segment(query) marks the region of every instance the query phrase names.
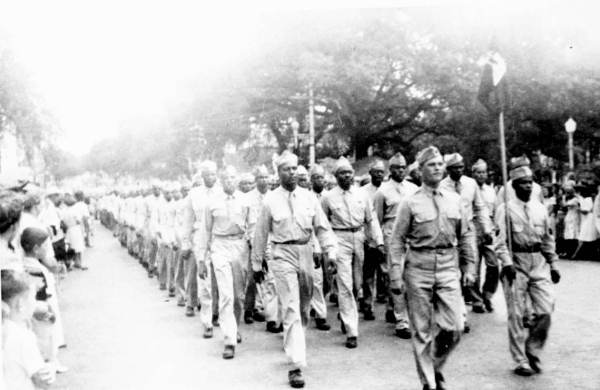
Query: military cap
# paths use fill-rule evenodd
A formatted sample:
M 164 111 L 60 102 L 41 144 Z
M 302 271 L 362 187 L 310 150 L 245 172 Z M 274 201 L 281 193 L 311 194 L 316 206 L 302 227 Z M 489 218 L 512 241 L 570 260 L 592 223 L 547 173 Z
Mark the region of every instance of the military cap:
M 477 169 L 482 169 L 487 171 L 487 164 L 484 160 L 480 159 L 478 159 L 472 167 L 472 171 L 479 170 Z
M 342 156 L 336 161 L 335 168 L 334 172 L 336 173 L 340 170 L 345 169 L 353 170 L 353 169 L 352 165 L 349 160 Z
M 310 173 L 310 175 L 320 175 L 325 176 L 326 173 L 324 169 L 321 165 L 317 164 L 316 164 L 311 168 Z
M 253 172 L 254 176 L 268 176 L 269 174 L 267 167 L 265 165 L 261 165 L 257 167 L 256 167 Z
M 399 152 L 393 155 L 389 160 L 389 165 L 406 165 L 406 160 L 403 155 Z
M 385 170 L 385 166 L 382 160 L 377 159 L 373 161 L 372 161 L 370 165 L 369 166 L 369 170 L 378 169 Z
M 202 162 L 200 166 L 200 171 L 201 173 L 208 172 L 213 172 L 213 173 L 217 171 L 217 167 L 216 163 L 210 160 L 206 160 Z
M 417 154 L 416 161 L 418 162 L 419 166 L 421 166 L 433 158 L 440 157 L 441 157 L 441 154 L 436 146 L 429 146 L 424 149 L 423 149 Z
M 308 172 L 306 168 L 302 165 L 298 165 L 297 171 L 297 175 L 302 175 L 302 176 L 306 175 L 307 177 L 308 173 Z
M 282 166 L 283 165 L 291 164 L 293 165 L 297 165 L 298 161 L 298 157 L 294 154 L 293 153 L 286 150 L 275 160 L 275 164 L 278 168 Z
M 450 167 L 462 164 L 464 164 L 464 161 L 462 156 L 458 153 L 454 153 L 444 156 L 444 159 L 447 167 Z
M 254 175 L 253 175 L 250 173 L 244 173 L 240 175 L 240 181 L 244 182 L 248 182 L 253 183 L 255 180 Z
M 531 177 L 533 176 L 533 174 L 531 170 L 528 166 L 520 166 L 516 168 L 515 168 L 510 171 L 510 179 L 514 181 L 520 179 Z

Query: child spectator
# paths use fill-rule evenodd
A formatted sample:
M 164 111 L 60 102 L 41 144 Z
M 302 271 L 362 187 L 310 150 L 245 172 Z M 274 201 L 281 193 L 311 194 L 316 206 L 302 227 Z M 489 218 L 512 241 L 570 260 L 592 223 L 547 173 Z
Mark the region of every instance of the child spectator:
M 55 381 L 55 374 L 53 368 L 44 362 L 37 344 L 35 335 L 29 328 L 29 324 L 33 315 L 36 304 L 35 297 L 36 292 L 31 286 L 26 274 L 11 270 L 1 270 L 1 284 L 2 304 L 5 312 L 2 321 L 2 347 L 5 388 L 23 390 L 46 389 Z
M 36 228 L 27 228 L 22 233 L 20 242 L 24 252 L 24 257 L 23 261 L 25 269 L 30 275 L 37 278 L 40 282 L 40 289 L 38 289 L 36 298 L 48 307 L 50 315 L 35 316 L 32 325 L 32 329 L 38 338 L 40 349 L 44 358 L 51 363 L 58 373 L 66 372 L 68 369 L 59 362 L 57 357 L 59 346 L 64 343 L 64 338 L 57 297 L 56 282 L 53 273 L 44 265 L 47 257 L 47 251 L 49 238 L 49 234 L 44 230 Z

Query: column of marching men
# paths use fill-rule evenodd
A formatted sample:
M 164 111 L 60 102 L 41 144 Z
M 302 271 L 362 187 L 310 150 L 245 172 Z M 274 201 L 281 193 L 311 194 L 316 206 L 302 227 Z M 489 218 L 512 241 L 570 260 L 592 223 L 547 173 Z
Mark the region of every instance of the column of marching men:
M 289 363 L 288 380 L 293 388 L 305 386 L 302 370 L 307 366 L 305 330 L 313 317 L 316 330 L 329 331 L 327 299 L 337 305 L 339 326 L 345 336 L 345 348 L 354 349 L 359 345 L 360 315 L 364 321 L 375 321 L 375 303 L 386 304 L 384 320 L 393 324 L 396 337 L 411 340 L 418 373 L 423 389 L 446 389 L 443 366 L 463 333 L 469 332 L 469 315 L 494 311 L 492 299 L 501 281 L 508 310 L 509 344 L 517 375 L 527 376 L 541 372 L 540 353 L 548 334 L 554 302 L 552 284 L 560 280 L 550 220 L 526 158 L 511 159 L 510 182 L 498 192 L 488 184 L 488 166 L 480 159 L 471 168 L 471 177 L 465 175 L 465 162 L 459 153 L 444 156 L 433 146 L 421 150 L 410 166 L 400 152 L 387 161 L 388 181 L 385 162 L 376 159 L 369 167 L 369 179 L 362 187 L 356 184 L 354 168 L 346 158 L 340 158 L 333 169 L 334 181 L 319 164 L 307 171 L 293 154 L 286 151 L 277 159 L 275 177 L 262 165 L 251 174 L 239 174 L 232 166 L 218 170 L 215 162 L 205 161 L 190 186 L 171 185 L 135 191 L 114 191 L 100 199 L 101 219 L 158 284 L 190 317 L 199 314 L 205 338 L 213 338 L 216 325 L 221 329 L 224 359 L 232 359 L 244 337 L 239 324 L 266 321 L 266 331 L 283 334 L 284 350 Z

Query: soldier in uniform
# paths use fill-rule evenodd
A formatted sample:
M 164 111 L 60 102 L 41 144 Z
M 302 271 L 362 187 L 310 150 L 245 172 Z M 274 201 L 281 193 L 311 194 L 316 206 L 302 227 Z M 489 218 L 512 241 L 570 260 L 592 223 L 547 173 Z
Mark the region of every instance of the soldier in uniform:
M 256 281 L 261 281 L 264 275 L 262 266 L 269 237 L 272 247 L 269 268 L 273 273 L 282 305 L 284 336 L 284 349 L 291 365 L 291 369 L 288 373 L 289 384 L 295 388 L 303 387 L 305 383 L 301 369 L 306 366 L 306 350 L 304 328 L 308 321 L 313 285 L 312 277 L 314 266 L 312 245 L 308 245 L 314 232 L 329 261 L 335 261 L 336 251 L 335 237 L 319 203 L 314 194 L 302 188 L 297 187 L 297 174 L 298 165 L 297 156 L 285 151 L 276 161 L 281 186 L 269 193 L 265 198 L 261 214 L 256 225 L 252 257 L 252 264 Z
M 550 230 L 549 218 L 545 206 L 532 195 L 533 182 L 531 169 L 526 165 L 511 170 L 510 174 L 511 182 L 516 198 L 508 201 L 507 205 L 500 205 L 496 214 L 495 221 L 499 229 L 496 252 L 502 267 L 501 277 L 506 300 L 508 316 L 509 345 L 511 354 L 517 365 L 514 371 L 516 375 L 527 376 L 541 372 L 540 353 L 546 341 L 551 322 L 551 317 L 554 307 L 554 296 L 552 283 L 558 283 L 561 276 L 557 266 L 558 257 L 555 251 L 555 242 Z M 525 328 L 525 319 L 528 299 L 531 303 L 533 314 L 528 320 L 529 328 Z M 507 234 L 511 234 L 512 254 L 507 250 Z M 506 213 L 508 209 L 510 229 L 506 226 Z
M 392 229 L 397 215 L 398 207 L 402 200 L 416 191 L 419 188 L 405 179 L 405 174 L 407 165 L 404 156 L 400 153 L 396 153 L 389 161 L 390 180 L 382 184 L 380 188 L 376 193 L 374 200 L 374 207 L 383 232 L 386 251 L 388 258 L 389 254 L 390 242 Z M 399 338 L 407 339 L 411 337 L 404 298 L 398 295 L 392 294 L 388 290 L 388 306 L 386 312 L 386 322 L 395 323 L 395 333 Z
M 302 165 L 298 165 L 297 174 L 297 185 L 302 188 L 309 189 L 310 187 L 310 182 L 307 169 Z
M 243 310 L 249 254 L 249 233 L 254 223 L 251 219 L 252 215 L 249 199 L 246 195 L 236 190 L 236 171 L 231 167 L 226 167 L 221 178 L 223 193 L 216 195 L 205 207 L 205 214 L 203 230 L 198 247 L 198 272 L 201 280 L 210 278 L 209 267 L 212 262 L 219 293 L 219 314 L 220 324 L 224 337 L 225 348 L 223 354 L 223 359 L 230 359 L 234 357 L 236 343 L 241 342 L 241 337 L 238 331 L 238 326 Z
M 327 305 L 324 294 L 324 270 L 326 270 L 326 266 L 323 261 L 323 254 L 317 239 L 313 235 L 313 254 L 315 265 L 313 273 L 313 296 L 311 302 L 311 313 L 314 313 L 316 328 L 325 331 L 330 330 L 330 326 L 327 322 Z M 325 171 L 321 165 L 316 165 L 311 168 L 310 177 L 310 181 L 311 189 L 319 201 L 322 201 L 323 196 L 326 191 L 324 191 L 325 181 Z
M 364 320 L 375 320 L 373 309 L 375 302 L 375 293 L 381 302 L 384 303 L 387 296 L 387 290 L 384 273 L 386 265 L 386 257 L 377 248 L 376 242 L 369 239 L 365 247 L 365 260 L 363 270 L 363 304 L 362 310 Z M 372 204 L 374 204 L 375 195 L 381 186 L 385 176 L 385 164 L 380 160 L 376 160 L 370 164 L 369 174 L 371 179 L 369 183 L 361 187 L 367 194 Z
M 492 225 L 487 209 L 480 192 L 479 187 L 474 179 L 464 175 L 464 161 L 462 156 L 458 153 L 454 153 L 446 156 L 446 168 L 448 175 L 440 184 L 441 188 L 451 192 L 456 192 L 460 197 L 468 216 L 468 238 L 471 242 L 476 257 L 478 257 L 477 250 L 477 230 L 481 231 L 483 244 L 491 244 L 493 239 L 492 236 Z M 485 313 L 483 299 L 479 290 L 478 285 L 463 286 L 463 294 L 465 298 L 465 303 L 472 303 L 472 308 L 475 313 Z M 461 269 L 464 274 L 467 265 L 464 257 L 460 255 Z
M 205 161 L 200 168 L 201 176 L 204 186 L 198 186 L 191 189 L 188 195 L 184 209 L 184 224 L 182 238 L 183 258 L 190 263 L 186 277 L 186 316 L 194 316 L 194 309 L 199 298 L 201 308 L 200 315 L 202 324 L 204 328 L 204 337 L 209 338 L 213 336 L 213 308 L 212 277 L 198 280 L 197 266 L 196 262 L 205 259 L 198 251 L 198 244 L 201 239 L 203 219 L 206 205 L 211 202 L 213 197 L 223 193 L 217 182 L 217 165 L 211 161 Z
M 251 262 L 248 258 L 248 270 L 249 274 L 247 280 L 247 284 L 245 296 L 244 319 L 245 323 L 250 324 L 256 321 L 261 322 L 265 321 L 265 312 L 269 312 L 269 308 L 265 307 L 270 304 L 273 305 L 272 299 L 276 297 L 269 295 L 268 297 L 262 296 L 261 298 L 269 299 L 269 302 L 263 302 L 262 313 L 257 309 L 257 295 L 260 288 L 255 282 L 251 267 Z M 252 189 L 248 194 L 249 199 L 254 220 L 259 216 L 264 198 L 269 190 L 269 182 L 268 184 L 269 174 L 267 168 L 263 165 L 255 169 L 252 181 L 256 183 L 256 188 Z M 249 233 L 253 234 L 253 230 Z M 276 319 L 271 318 L 272 321 Z M 276 306 L 276 298 L 275 303 Z
M 334 188 L 323 196 L 322 204 L 325 214 L 329 220 L 338 242 L 338 256 L 335 263 L 341 324 L 343 333 L 347 333 L 346 348 L 357 348 L 358 326 L 358 310 L 355 297 L 360 294 L 363 285 L 362 276 L 364 261 L 364 247 L 367 237 L 374 241 L 379 251 L 384 254 L 383 236 L 371 202 L 366 192 L 353 186 L 354 171 L 349 161 L 342 156 L 336 163 L 335 172 L 338 186 Z
M 486 267 L 485 274 L 485 278 L 482 289 L 483 304 L 488 312 L 493 312 L 493 306 L 491 300 L 498 287 L 499 277 L 499 270 L 497 258 L 492 244 L 486 244 L 483 229 L 476 223 L 478 251 L 478 255 L 476 258 L 476 276 L 475 289 L 479 291 L 480 282 L 479 277 L 481 270 L 482 258 L 484 259 Z M 488 174 L 488 168 L 485 161 L 479 159 L 472 167 L 472 174 L 479 188 L 482 199 L 486 206 L 491 220 L 494 219 L 496 204 L 496 193 L 493 187 L 487 184 Z
M 449 355 L 459 341 L 463 326 L 464 304 L 462 300 L 460 274 L 458 266 L 458 248 L 461 248 L 469 262 L 463 277 L 463 284 L 468 285 L 474 282 L 474 264 L 473 247 L 468 238 L 468 220 L 466 211 L 459 195 L 441 188 L 440 184 L 444 173 L 444 161 L 437 148 L 430 146 L 417 155 L 423 182 L 418 191 L 404 199 L 399 208 L 393 229 L 390 245 L 390 281 L 392 293 L 399 294 L 405 290 L 411 329 L 413 349 L 419 376 L 424 389 L 446 389 L 442 369 Z

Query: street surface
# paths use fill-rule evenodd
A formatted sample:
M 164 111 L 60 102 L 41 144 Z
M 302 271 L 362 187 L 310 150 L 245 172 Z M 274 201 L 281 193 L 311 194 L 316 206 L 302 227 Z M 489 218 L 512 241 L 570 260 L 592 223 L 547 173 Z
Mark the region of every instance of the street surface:
M 223 343 L 217 327 L 214 339 L 203 340 L 199 317 L 185 318 L 183 309 L 159 290 L 156 279 L 149 279 L 137 261 L 130 257 L 106 229 L 98 225 L 94 247 L 85 253 L 89 271 L 72 271 L 62 283 L 60 299 L 68 347 L 60 353 L 61 361 L 71 369 L 67 374 L 60 374 L 53 389 L 76 390 L 165 389 L 174 390 L 201 389 L 287 389 L 287 368 L 282 346 L 282 336 L 265 332 L 265 323 L 242 324 L 243 343 L 237 346 L 235 359 L 226 361 L 221 358 Z M 531 390 L 600 389 L 600 263 L 561 261 L 562 281 L 557 287 L 557 304 L 550 335 L 543 357 L 545 373 L 529 378 L 515 377 L 510 370 L 514 367 L 508 349 L 505 309 L 501 292 L 495 295 L 496 312 L 489 314 L 470 314 L 472 333 L 465 335 L 446 366 L 445 375 L 450 389 L 518 389 Z M 359 347 L 348 351 L 343 345 L 345 339 L 335 318 L 338 310 L 330 305 L 329 320 L 333 329 L 328 332 L 317 331 L 311 323 L 307 333 L 308 367 L 305 371 L 306 389 L 420 389 L 409 341 L 397 339 L 393 334 L 393 327 L 383 321 L 384 305 L 377 305 L 377 321 L 360 323 Z

